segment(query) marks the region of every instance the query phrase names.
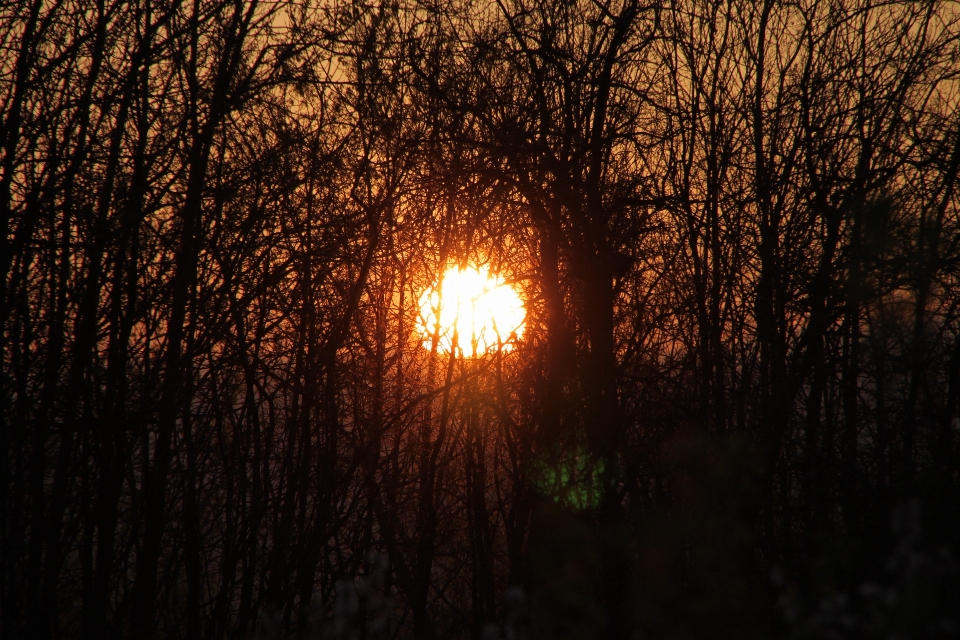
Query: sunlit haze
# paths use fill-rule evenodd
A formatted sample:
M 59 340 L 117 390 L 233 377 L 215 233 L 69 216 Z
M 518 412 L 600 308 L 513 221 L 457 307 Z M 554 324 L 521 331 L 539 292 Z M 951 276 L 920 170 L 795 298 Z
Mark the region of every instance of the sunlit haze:
M 431 348 L 434 333 L 439 331 L 438 351 L 449 353 L 456 334 L 457 348 L 467 356 L 477 356 L 500 347 L 506 351 L 512 349 L 514 340 L 522 335 L 525 313 L 521 299 L 515 289 L 498 276 L 490 275 L 486 267 L 461 269 L 452 266 L 443 274 L 442 279 L 422 295 L 419 302 L 420 326 L 426 348 Z

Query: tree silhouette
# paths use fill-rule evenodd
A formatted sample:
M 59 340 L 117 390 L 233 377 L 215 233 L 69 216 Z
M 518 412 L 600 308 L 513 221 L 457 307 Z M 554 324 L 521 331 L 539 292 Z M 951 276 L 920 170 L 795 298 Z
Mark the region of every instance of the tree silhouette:
M 0 436 L 0 636 L 5 637 L 263 637 L 568 638 L 950 635 L 958 584 L 950 553 L 957 546 L 960 294 L 958 16 L 951 3 L 574 0 L 307 2 L 37 0 L 0 6 L 0 251 L 3 384 Z M 452 329 L 425 322 L 419 300 L 453 266 L 479 267 L 515 288 L 525 304 L 524 332 L 507 348 L 449 349 Z

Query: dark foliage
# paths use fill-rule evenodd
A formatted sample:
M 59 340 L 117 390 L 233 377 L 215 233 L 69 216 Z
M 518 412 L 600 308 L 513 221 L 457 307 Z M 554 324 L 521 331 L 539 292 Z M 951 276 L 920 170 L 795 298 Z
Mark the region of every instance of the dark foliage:
M 309 638 L 529 640 L 568 638 L 944 638 L 958 636 L 960 357 L 960 17 L 954 2 L 625 0 L 404 0 L 390 3 L 209 0 L 34 0 L 0 3 L 0 381 L 0 638 Z M 449 265 L 485 265 L 521 291 L 528 313 L 523 336 L 508 347 L 471 359 L 423 330 L 419 298 Z

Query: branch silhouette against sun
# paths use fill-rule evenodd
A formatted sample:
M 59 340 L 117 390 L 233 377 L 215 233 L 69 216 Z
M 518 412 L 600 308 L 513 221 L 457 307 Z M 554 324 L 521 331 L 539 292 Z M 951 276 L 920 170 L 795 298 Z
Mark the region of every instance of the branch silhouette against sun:
M 468 357 L 476 357 L 494 350 L 510 351 L 523 334 L 525 311 L 518 293 L 499 276 L 491 275 L 486 267 L 475 268 L 471 267 L 462 268 L 454 266 L 447 269 L 432 287 L 421 295 L 419 305 L 419 328 L 423 335 L 423 345 L 429 349 L 435 334 L 439 337 L 441 352 L 448 353 L 457 348 Z

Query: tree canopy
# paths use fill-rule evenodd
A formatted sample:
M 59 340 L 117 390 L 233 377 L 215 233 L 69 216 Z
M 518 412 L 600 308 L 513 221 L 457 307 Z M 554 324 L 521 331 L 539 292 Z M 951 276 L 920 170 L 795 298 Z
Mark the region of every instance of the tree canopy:
M 6 638 L 470 638 L 943 637 L 956 632 L 960 580 L 949 555 L 960 541 L 960 193 L 960 11 L 948 1 L 466 0 L 329 1 L 32 0 L 0 4 L 0 345 L 3 369 L 0 438 L 0 635 Z M 445 329 L 424 319 L 423 297 L 451 267 L 482 269 L 517 291 L 526 312 L 522 332 L 483 349 L 451 348 Z

